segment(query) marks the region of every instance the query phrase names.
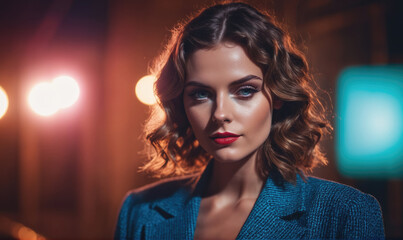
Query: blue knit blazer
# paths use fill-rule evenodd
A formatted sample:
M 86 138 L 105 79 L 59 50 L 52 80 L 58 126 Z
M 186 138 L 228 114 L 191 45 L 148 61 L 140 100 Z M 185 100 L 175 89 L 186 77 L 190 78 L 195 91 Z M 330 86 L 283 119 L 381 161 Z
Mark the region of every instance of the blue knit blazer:
M 309 176 L 304 182 L 299 175 L 295 185 L 284 181 L 280 184 L 272 178 L 268 178 L 249 216 L 238 234 L 237 239 L 384 239 L 384 231 L 382 215 L 379 204 L 375 198 L 349 186 Z M 115 235 L 115 239 L 193 239 L 203 189 L 206 185 L 209 174 L 206 170 L 198 180 L 193 178 L 186 178 L 163 181 L 129 192 L 125 198 L 118 219 Z

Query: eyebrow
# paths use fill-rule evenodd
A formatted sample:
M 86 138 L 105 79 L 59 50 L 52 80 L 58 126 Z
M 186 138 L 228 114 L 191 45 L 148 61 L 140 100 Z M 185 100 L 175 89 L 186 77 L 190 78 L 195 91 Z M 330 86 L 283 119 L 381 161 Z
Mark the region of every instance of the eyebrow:
M 262 80 L 261 78 L 255 75 L 246 75 L 248 76 L 243 77 L 240 79 L 233 81 L 230 85 L 230 86 L 237 85 L 241 84 L 250 80 L 255 79 Z M 185 87 L 190 86 L 196 86 L 203 87 L 207 87 L 206 85 L 196 81 L 190 81 L 185 84 Z

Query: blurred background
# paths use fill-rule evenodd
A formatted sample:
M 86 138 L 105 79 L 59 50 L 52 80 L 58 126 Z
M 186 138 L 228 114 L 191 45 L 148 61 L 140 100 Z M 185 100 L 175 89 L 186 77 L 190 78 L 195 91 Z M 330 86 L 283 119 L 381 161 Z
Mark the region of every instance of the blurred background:
M 174 24 L 202 7 L 209 5 L 213 1 L 177 0 L 168 1 L 160 0 L 137 1 L 123 0 L 17 0 L 0 2 L 0 89 L 8 98 L 0 97 L 0 116 L 2 107 L 4 114 L 0 119 L 0 239 L 111 239 L 122 199 L 128 190 L 155 181 L 137 171 L 146 158 L 139 153 L 143 148 L 141 137 L 144 122 L 148 115 L 149 107 L 138 100 L 135 93 L 135 86 L 139 79 L 148 74 L 148 66 L 161 51 Z M 266 9 L 275 14 L 293 36 L 296 42 L 306 54 L 317 82 L 329 94 L 321 93 L 330 109 L 329 119 L 337 125 L 337 83 L 341 71 L 347 67 L 353 66 L 403 63 L 403 1 L 397 0 L 257 0 L 246 1 L 261 9 Z M 403 188 L 401 175 L 383 176 L 344 174 L 338 164 L 338 152 L 334 136 L 325 140 L 324 147 L 329 159 L 328 166 L 316 169 L 313 175 L 351 185 L 376 197 L 380 203 L 383 211 L 387 238 L 403 238 Z M 53 89 L 72 98 L 64 107 L 52 105 L 46 89 Z M 403 158 L 395 158 L 398 168 L 402 166 Z M 46 105 L 45 109 L 35 108 L 35 104 Z

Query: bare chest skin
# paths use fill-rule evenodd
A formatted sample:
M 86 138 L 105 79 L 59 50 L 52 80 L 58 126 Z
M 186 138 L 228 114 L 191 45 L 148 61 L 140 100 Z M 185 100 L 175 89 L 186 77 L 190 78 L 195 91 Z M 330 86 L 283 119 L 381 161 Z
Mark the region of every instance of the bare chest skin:
M 203 198 L 201 201 L 200 208 L 195 231 L 194 239 L 201 240 L 210 240 L 214 239 L 217 240 L 221 239 L 223 240 L 236 239 L 236 238 L 250 213 L 256 201 L 256 198 L 252 198 L 240 200 L 236 203 L 218 207 L 212 207 L 214 200 L 215 202 L 214 196 L 209 198 Z

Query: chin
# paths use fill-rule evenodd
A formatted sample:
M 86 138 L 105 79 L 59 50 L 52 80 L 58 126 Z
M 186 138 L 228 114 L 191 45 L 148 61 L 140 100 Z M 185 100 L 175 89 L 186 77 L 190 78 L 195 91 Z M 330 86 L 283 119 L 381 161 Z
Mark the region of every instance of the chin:
M 234 158 L 224 157 L 226 158 L 218 157 L 214 157 L 214 160 L 221 163 L 233 163 L 241 161 L 242 160 L 238 158 Z
M 231 151 L 224 151 L 226 152 L 221 152 L 213 154 L 212 154 L 215 160 L 221 163 L 232 163 L 241 162 L 239 161 L 250 159 L 250 156 L 254 155 L 252 154 L 244 154 Z M 226 150 L 228 150 L 227 148 Z

